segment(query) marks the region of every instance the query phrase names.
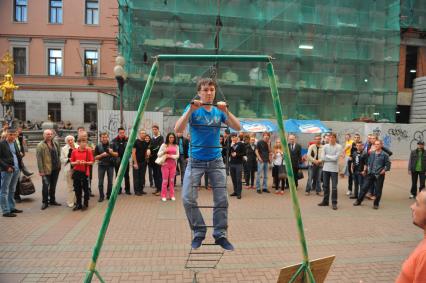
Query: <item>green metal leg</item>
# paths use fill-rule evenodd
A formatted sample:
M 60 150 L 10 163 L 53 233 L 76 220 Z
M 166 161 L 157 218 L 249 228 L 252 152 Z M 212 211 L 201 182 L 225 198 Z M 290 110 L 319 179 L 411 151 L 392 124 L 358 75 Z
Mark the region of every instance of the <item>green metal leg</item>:
M 153 86 L 158 68 L 158 62 L 155 62 L 152 67 L 142 97 L 132 129 L 129 138 L 120 166 L 116 179 L 114 183 L 112 192 L 100 231 L 94 248 L 91 261 L 84 280 L 85 283 L 91 282 L 94 272 L 96 272 L 96 263 L 103 244 L 108 227 L 116 201 L 118 191 L 121 187 L 122 180 L 125 172 L 125 168 L 127 168 L 132 149 L 138 132 L 138 128 Z
M 278 91 L 275 75 L 272 63 L 270 61 L 267 65 L 267 72 L 269 79 L 273 103 L 276 115 L 279 131 L 278 131 L 280 138 L 284 151 L 284 159 L 285 165 L 287 169 L 287 173 L 290 189 L 291 196 L 293 207 L 293 211 L 296 219 L 299 238 L 302 249 L 303 259 L 303 263 L 301 267 L 303 269 L 305 268 L 310 269 L 309 262 L 308 251 L 304 230 L 300 207 L 296 191 L 295 180 L 295 176 L 292 168 L 289 149 L 285 133 L 281 104 L 279 96 Z

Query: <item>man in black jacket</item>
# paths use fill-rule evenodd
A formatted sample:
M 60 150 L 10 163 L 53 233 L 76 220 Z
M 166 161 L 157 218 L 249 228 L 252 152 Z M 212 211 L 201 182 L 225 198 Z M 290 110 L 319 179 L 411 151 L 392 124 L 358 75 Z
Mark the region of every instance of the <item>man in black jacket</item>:
M 120 127 L 118 130 L 118 136 L 112 140 L 113 147 L 117 150 L 118 154 L 118 159 L 116 163 L 115 168 L 116 176 L 118 172 L 120 165 L 122 159 L 124 155 L 125 149 L 127 145 L 128 139 L 125 134 L 125 129 Z M 127 166 L 124 177 L 125 179 L 125 190 L 126 194 L 130 195 L 131 194 L 130 189 L 129 168 L 129 166 Z M 123 191 L 120 187 L 119 195 Z
M 189 141 L 187 138 L 183 137 L 183 133 L 177 133 L 177 143 L 179 150 L 179 158 L 177 161 L 177 170 L 178 168 L 180 173 L 181 179 L 181 183 L 183 186 L 183 181 L 185 173 L 187 163 L 189 156 Z M 176 175 L 175 177 L 175 186 L 176 184 Z
M 302 149 L 300 145 L 296 143 L 296 136 L 292 134 L 290 134 L 288 138 L 288 146 L 290 151 L 290 155 L 294 177 L 296 188 L 298 187 L 298 177 L 299 163 L 301 162 L 302 156 L 301 151 Z M 286 180 L 286 185 L 287 189 L 289 187 L 288 180 L 287 178 Z
M 144 189 L 145 185 L 145 179 L 147 164 L 146 158 L 147 154 L 147 151 L 149 147 L 149 142 L 145 141 L 146 134 L 145 130 L 140 130 L 138 139 L 136 139 L 132 150 L 133 177 L 134 182 L 133 183 L 135 195 L 140 196 L 145 195 Z
M 230 148 L 230 173 L 232 180 L 234 192 L 229 196 L 235 196 L 239 199 L 241 199 L 242 185 L 242 177 L 243 161 L 243 157 L 246 153 L 244 144 L 239 140 L 237 134 L 232 134 L 232 139 L 231 137 L 232 142 Z
M 107 187 L 106 198 L 109 200 L 112 190 L 113 179 L 114 169 L 116 161 L 118 154 L 115 144 L 111 144 L 109 141 L 109 137 L 108 133 L 104 132 L 100 134 L 100 143 L 96 146 L 95 151 L 95 158 L 98 162 L 98 180 L 99 198 L 98 202 L 102 202 L 105 196 L 104 191 L 104 182 L 105 172 L 107 175 Z
M 16 138 L 16 129 L 8 128 L 6 138 L 0 142 L 0 165 L 1 175 L 0 198 L 0 204 L 2 211 L 4 217 L 16 217 L 16 213 L 20 213 L 23 211 L 15 208 L 14 194 L 22 165 L 22 159 L 17 145 L 15 140 Z
M 155 163 L 156 158 L 157 159 L 160 146 L 164 143 L 164 139 L 161 135 L 159 131 L 159 126 L 157 125 L 153 125 L 152 128 L 152 134 L 150 149 L 150 159 L 149 161 L 153 169 L 153 176 L 156 189 L 157 190 L 153 193 L 157 196 L 161 195 L 160 194 L 162 184 L 162 180 L 161 165 Z
M 416 149 L 411 152 L 408 164 L 408 173 L 411 174 L 412 180 L 411 193 L 409 199 L 416 198 L 417 194 L 417 183 L 418 177 L 420 180 L 419 192 L 425 188 L 425 182 L 426 160 L 426 155 L 424 149 L 424 141 L 420 141 L 416 144 L 418 145 L 417 149 Z

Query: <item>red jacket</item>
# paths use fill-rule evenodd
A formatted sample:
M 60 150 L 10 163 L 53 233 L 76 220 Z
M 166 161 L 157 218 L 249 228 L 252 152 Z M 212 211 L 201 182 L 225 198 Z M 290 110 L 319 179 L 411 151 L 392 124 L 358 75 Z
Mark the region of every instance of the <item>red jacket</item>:
M 78 160 L 93 162 L 94 160 L 93 153 L 91 149 L 89 148 L 84 149 L 86 150 L 81 150 L 77 148 L 72 151 L 71 158 L 71 162 L 75 162 Z M 76 165 L 78 164 L 74 165 L 73 170 L 78 171 L 85 172 L 88 177 L 90 174 L 90 165 Z

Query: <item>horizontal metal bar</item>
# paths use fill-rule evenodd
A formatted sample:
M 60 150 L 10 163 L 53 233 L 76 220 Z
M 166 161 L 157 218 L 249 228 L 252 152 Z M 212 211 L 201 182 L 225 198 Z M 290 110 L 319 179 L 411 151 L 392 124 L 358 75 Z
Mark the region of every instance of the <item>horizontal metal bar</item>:
M 213 125 L 197 124 L 190 124 L 190 126 L 200 127 L 204 127 L 219 128 L 228 128 L 228 126 L 224 126 L 220 125 L 220 126 Z
M 216 269 L 216 266 L 210 267 L 212 266 L 207 267 L 203 266 L 185 266 L 186 269 Z
M 222 148 L 222 146 L 202 146 L 194 145 L 190 145 L 191 147 L 202 148 Z
M 227 188 L 226 186 L 215 186 L 210 188 L 212 188 L 212 189 Z M 194 186 L 196 185 L 192 186 L 194 188 L 203 187 L 205 186 L 199 185 Z M 217 169 L 221 169 L 223 168 L 219 168 Z M 223 169 L 225 169 L 224 167 Z
M 196 206 L 196 208 L 229 208 L 227 207 L 222 207 L 208 206 Z
M 201 105 L 204 106 L 216 106 L 219 104 L 217 103 L 205 103 L 201 102 Z M 190 104 L 194 104 L 196 102 L 192 101 L 191 100 Z M 225 104 L 226 106 L 230 106 L 226 103 Z
M 193 229 L 200 228 L 214 228 L 214 226 L 212 225 L 203 225 L 205 226 L 201 225 L 196 225 L 198 226 L 192 226 Z
M 213 62 L 220 61 L 248 62 L 270 62 L 273 58 L 268 55 L 188 55 L 166 54 L 161 54 L 154 57 L 159 61 L 209 61 Z
M 208 254 L 210 255 L 217 254 L 221 255 L 225 253 L 223 252 L 190 252 L 191 255 L 201 255 Z
M 217 246 L 220 244 L 212 243 L 202 243 L 203 246 Z
M 188 261 L 197 262 L 206 262 L 219 261 L 216 259 L 188 259 Z

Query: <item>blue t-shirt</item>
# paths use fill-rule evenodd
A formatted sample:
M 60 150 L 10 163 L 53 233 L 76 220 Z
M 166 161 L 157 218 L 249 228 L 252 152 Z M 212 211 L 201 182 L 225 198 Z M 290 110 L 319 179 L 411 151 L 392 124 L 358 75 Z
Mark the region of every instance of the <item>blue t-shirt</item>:
M 222 157 L 221 151 L 222 151 L 220 143 L 220 130 L 219 126 L 223 123 L 227 120 L 227 116 L 216 107 L 213 106 L 209 112 L 202 107 L 192 113 L 189 120 L 190 144 L 189 156 L 198 160 L 209 161 L 217 159 Z M 203 125 L 218 126 L 218 127 L 191 126 L 194 125 Z M 214 146 L 217 148 L 199 147 L 199 146 Z M 191 106 L 187 106 L 184 112 L 188 111 Z

